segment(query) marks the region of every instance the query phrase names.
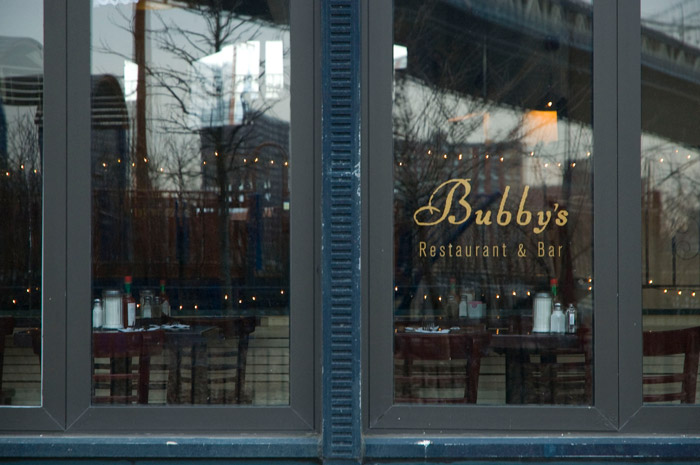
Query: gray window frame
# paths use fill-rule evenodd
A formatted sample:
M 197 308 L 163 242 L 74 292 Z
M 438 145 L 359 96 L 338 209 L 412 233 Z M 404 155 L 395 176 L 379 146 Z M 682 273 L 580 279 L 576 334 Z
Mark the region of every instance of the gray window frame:
M 641 47 L 641 0 L 619 0 L 618 42 L 619 58 L 617 67 L 618 79 L 618 150 L 619 215 L 619 263 L 620 363 L 619 376 L 621 380 L 641 380 L 643 370 L 642 355 L 642 274 L 642 241 L 641 232 L 642 218 L 641 203 L 642 193 L 641 178 L 627 173 L 641 173 L 641 70 L 642 66 Z M 620 387 L 620 430 L 627 433 L 664 432 L 681 434 L 698 433 L 700 429 L 700 405 L 644 405 L 642 401 L 642 383 L 622 383 Z M 625 225 L 640 225 L 636 228 L 626 228 Z
M 290 329 L 290 406 L 143 406 L 115 407 L 91 405 L 90 346 L 91 327 L 89 314 L 80 310 L 91 307 L 91 261 L 89 244 L 91 240 L 90 202 L 90 143 L 89 128 L 90 102 L 88 93 L 90 74 L 90 0 L 70 0 L 69 11 L 76 13 L 68 18 L 68 31 L 75 31 L 75 41 L 68 44 L 69 80 L 70 87 L 77 95 L 69 100 L 68 114 L 74 130 L 68 133 L 69 141 L 68 164 L 73 168 L 68 171 L 68 253 L 71 258 L 68 264 L 68 347 L 68 380 L 75 380 L 67 395 L 67 432 L 133 431 L 136 423 L 140 430 L 153 432 L 232 431 L 312 431 L 316 428 L 314 388 L 317 378 L 314 351 L 317 283 L 315 276 L 317 232 L 314 227 L 316 211 L 307 207 L 317 200 L 314 166 L 317 149 L 314 135 L 317 130 L 316 93 L 314 86 L 317 55 L 308 53 L 317 39 L 314 18 L 314 2 L 290 1 L 291 41 L 296 45 L 291 47 L 292 73 L 291 83 L 292 105 L 292 167 L 294 175 L 290 177 L 291 206 L 290 273 L 291 278 Z
M 320 339 L 317 322 L 320 317 L 320 283 L 318 275 L 320 229 L 317 223 L 318 212 L 308 206 L 320 203 L 318 158 L 320 142 L 319 41 L 320 8 L 318 1 L 291 0 L 290 20 L 293 46 L 291 50 L 292 135 L 291 218 L 290 260 L 291 264 L 290 343 L 290 402 L 288 406 L 91 406 L 91 316 L 89 310 L 91 303 L 91 266 L 90 77 L 90 30 L 91 0 L 45 0 L 44 171 L 44 251 L 42 408 L 2 408 L 2 430 L 11 431 L 86 433 L 142 433 L 249 432 L 310 433 L 316 431 L 320 422 L 320 401 L 315 394 L 320 383 L 320 363 L 316 356 Z
M 65 394 L 66 390 L 65 353 L 66 322 L 64 317 L 66 308 L 65 296 L 66 238 L 65 200 L 66 196 L 65 173 L 67 169 L 65 153 L 67 121 L 65 112 L 67 95 L 65 89 L 67 75 L 65 42 L 67 9 L 66 0 L 44 1 L 43 19 L 44 35 L 44 64 L 43 143 L 44 151 L 42 172 L 43 176 L 42 207 L 43 228 L 42 235 L 43 244 L 42 295 L 42 364 L 41 407 L 4 407 L 0 410 L 3 420 L 0 425 L 0 431 L 34 430 L 51 432 L 61 430 L 65 421 Z
M 507 431 L 513 433 L 552 432 L 613 432 L 620 428 L 619 396 L 626 395 L 629 383 L 619 383 L 621 379 L 641 379 L 641 371 L 626 374 L 640 376 L 618 378 L 618 369 L 635 356 L 641 361 L 641 345 L 635 353 L 635 346 L 624 346 L 632 337 L 626 332 L 619 337 L 618 314 L 618 277 L 631 275 L 629 289 L 641 290 L 638 272 L 634 273 L 629 257 L 633 250 L 639 257 L 640 251 L 619 236 L 620 229 L 631 224 L 626 217 L 618 219 L 618 212 L 640 210 L 639 196 L 629 195 L 637 203 L 618 205 L 618 188 L 630 188 L 620 184 L 618 165 L 618 143 L 629 140 L 618 131 L 619 123 L 625 121 L 618 99 L 618 90 L 628 99 L 635 86 L 624 80 L 630 78 L 621 67 L 630 65 L 621 59 L 635 54 L 620 48 L 627 43 L 617 35 L 631 36 L 628 1 L 612 2 L 595 2 L 593 38 L 594 186 L 594 267 L 595 290 L 593 307 L 597 309 L 594 319 L 594 404 L 589 407 L 545 406 L 410 406 L 393 404 L 393 337 L 392 307 L 393 259 L 392 207 L 393 203 L 392 162 L 391 98 L 392 92 L 392 0 L 370 2 L 364 11 L 365 29 L 363 49 L 367 54 L 365 85 L 365 113 L 364 154 L 369 176 L 367 194 L 370 201 L 365 203 L 369 242 L 365 253 L 370 267 L 364 281 L 369 290 L 366 305 L 369 310 L 366 320 L 367 362 L 365 368 L 368 379 L 365 429 L 371 433 L 466 432 Z
M 315 277 L 317 232 L 314 226 L 316 212 L 307 206 L 317 201 L 315 155 L 318 151 L 314 135 L 319 121 L 316 108 L 317 95 L 314 86 L 317 55 L 308 53 L 318 39 L 315 24 L 315 2 L 290 1 L 291 40 L 296 45 L 291 47 L 292 73 L 291 83 L 292 105 L 292 167 L 294 175 L 290 177 L 291 206 L 290 273 L 291 278 L 290 329 L 290 404 L 286 406 L 135 406 L 114 407 L 91 405 L 90 316 L 82 310 L 91 306 L 91 265 L 90 248 L 83 245 L 91 242 L 90 198 L 90 142 L 90 96 L 86 89 L 90 89 L 90 0 L 69 0 L 68 31 L 69 93 L 76 93 L 68 102 L 69 139 L 67 204 L 68 244 L 67 292 L 68 300 L 68 380 L 74 380 L 67 394 L 67 432 L 130 432 L 137 424 L 139 430 L 152 432 L 233 431 L 312 431 L 316 428 L 314 387 L 317 383 L 317 364 L 314 356 L 315 326 L 318 284 Z

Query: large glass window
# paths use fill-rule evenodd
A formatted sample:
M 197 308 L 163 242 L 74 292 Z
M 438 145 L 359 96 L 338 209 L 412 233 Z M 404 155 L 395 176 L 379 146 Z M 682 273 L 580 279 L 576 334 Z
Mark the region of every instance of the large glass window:
M 92 402 L 119 404 L 226 404 L 289 405 L 290 197 L 290 47 L 288 2 L 218 1 L 173 2 L 141 0 L 126 2 L 94 1 L 92 12 L 92 288 L 93 292 L 92 377 Z
M 696 389 L 700 348 L 700 186 L 700 137 L 695 123 L 700 103 L 700 74 L 697 64 L 700 59 L 700 1 L 673 1 L 641 0 L 642 28 L 642 153 L 641 165 L 642 187 L 642 260 L 643 348 L 644 403 L 696 403 L 698 396 Z
M 393 154 L 394 206 L 394 403 L 550 404 L 593 405 L 593 277 L 592 102 L 592 5 L 566 0 L 532 12 L 518 2 L 476 2 L 469 7 L 461 2 L 394 0 Z
M 39 406 L 42 402 L 41 336 L 42 322 L 42 173 L 43 149 L 42 144 L 43 122 L 42 112 L 43 80 L 43 1 L 8 0 L 0 3 L 0 122 L 0 210 L 2 217 L 0 224 L 0 277 L 0 405 Z

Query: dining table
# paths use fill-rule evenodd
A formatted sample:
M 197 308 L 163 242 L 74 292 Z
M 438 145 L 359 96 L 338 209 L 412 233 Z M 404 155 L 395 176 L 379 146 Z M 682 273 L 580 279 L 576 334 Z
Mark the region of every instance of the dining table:
M 492 354 L 505 356 L 505 403 L 510 404 L 531 404 L 534 390 L 539 390 L 538 403 L 557 403 L 556 392 L 564 385 L 577 381 L 584 391 L 583 396 L 584 402 L 592 400 L 592 350 L 590 332 L 589 328 L 581 328 L 574 333 L 533 332 L 528 319 L 510 320 L 506 319 L 470 320 L 454 321 L 441 326 L 420 324 L 403 320 L 397 323 L 397 333 L 433 334 L 437 337 L 448 337 L 460 334 L 488 333 L 489 337 L 484 339 L 486 345 L 483 349 L 485 355 Z M 560 363 L 558 357 L 562 356 L 577 357 L 578 362 Z M 576 371 L 575 375 L 560 376 L 564 370 Z M 534 366 L 537 372 L 533 377 L 532 371 Z

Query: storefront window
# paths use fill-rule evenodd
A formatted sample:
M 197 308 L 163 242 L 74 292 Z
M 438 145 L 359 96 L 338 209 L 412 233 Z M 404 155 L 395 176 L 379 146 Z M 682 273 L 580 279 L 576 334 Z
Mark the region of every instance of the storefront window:
M 700 186 L 700 137 L 696 125 L 700 95 L 700 73 L 697 64 L 700 59 L 700 36 L 698 18 L 700 11 L 700 1 L 664 1 L 642 0 L 642 152 L 641 156 L 642 206 L 643 372 L 644 403 L 697 403 L 698 354 L 700 350 Z
M 42 401 L 41 389 L 42 379 L 41 350 L 42 308 L 42 152 L 43 44 L 43 5 L 41 1 L 8 0 L 0 3 L 0 139 L 0 201 L 2 216 L 0 223 L 0 368 L 0 405 L 39 406 Z
M 394 170 L 394 403 L 431 403 L 593 405 L 593 309 L 592 75 L 592 5 L 578 2 L 556 2 L 557 13 L 527 10 L 517 2 L 479 2 L 468 8 L 461 2 L 394 0 L 393 160 Z
M 92 404 L 218 404 L 289 405 L 290 193 L 290 51 L 288 2 L 239 1 L 235 2 L 94 1 L 92 11 L 92 249 L 93 331 Z

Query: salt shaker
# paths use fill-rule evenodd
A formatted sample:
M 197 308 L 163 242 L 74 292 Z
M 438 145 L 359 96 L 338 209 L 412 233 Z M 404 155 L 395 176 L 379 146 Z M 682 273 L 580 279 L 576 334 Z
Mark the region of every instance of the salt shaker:
M 94 299 L 92 311 L 92 325 L 93 329 L 101 328 L 104 324 L 104 313 L 101 301 L 98 297 L 97 299 Z
M 570 303 L 566 311 L 565 320 L 565 325 L 566 331 L 564 332 L 571 334 L 576 333 L 578 324 L 577 317 L 577 313 L 576 308 Z
M 554 310 L 551 315 L 550 320 L 550 331 L 554 333 L 565 333 L 565 316 L 561 308 L 561 304 L 557 302 L 554 305 Z

